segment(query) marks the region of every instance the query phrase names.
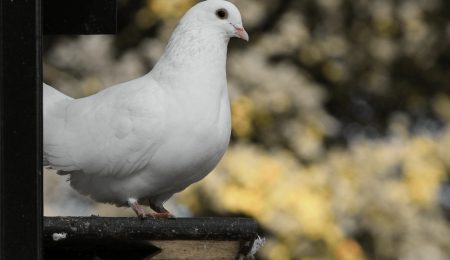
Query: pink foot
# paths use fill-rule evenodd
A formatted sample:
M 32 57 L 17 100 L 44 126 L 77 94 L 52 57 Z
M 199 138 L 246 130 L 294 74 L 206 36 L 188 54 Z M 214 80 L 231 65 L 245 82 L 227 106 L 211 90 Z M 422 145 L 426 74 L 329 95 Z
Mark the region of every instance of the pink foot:
M 128 204 L 133 210 L 139 218 L 144 219 L 146 216 L 146 214 L 143 207 L 138 203 L 136 199 L 134 199 L 130 198 L 129 200 L 128 198 Z

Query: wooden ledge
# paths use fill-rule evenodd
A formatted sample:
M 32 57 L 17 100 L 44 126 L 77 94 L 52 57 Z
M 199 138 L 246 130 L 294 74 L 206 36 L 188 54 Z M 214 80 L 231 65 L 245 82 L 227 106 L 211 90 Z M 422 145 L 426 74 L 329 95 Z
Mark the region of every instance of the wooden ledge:
M 66 259 L 90 259 L 94 257 L 101 259 L 230 259 L 245 256 L 249 253 L 257 237 L 257 225 L 254 220 L 246 218 L 204 218 L 146 219 L 115 217 L 94 217 L 44 217 L 44 249 L 45 259 L 61 259 L 62 255 Z

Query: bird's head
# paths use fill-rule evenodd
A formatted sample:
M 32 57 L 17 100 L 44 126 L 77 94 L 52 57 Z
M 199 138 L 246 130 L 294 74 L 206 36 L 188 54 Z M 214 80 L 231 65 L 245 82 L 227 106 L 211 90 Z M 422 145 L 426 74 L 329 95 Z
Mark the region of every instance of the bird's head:
M 243 26 L 241 15 L 239 11 L 235 5 L 227 1 L 223 0 L 207 0 L 199 3 L 190 9 L 182 20 L 191 20 L 192 23 L 194 19 L 196 23 L 202 24 L 204 26 L 211 26 L 225 33 L 226 36 L 230 37 L 235 37 L 240 38 L 246 41 L 249 41 L 249 36 Z

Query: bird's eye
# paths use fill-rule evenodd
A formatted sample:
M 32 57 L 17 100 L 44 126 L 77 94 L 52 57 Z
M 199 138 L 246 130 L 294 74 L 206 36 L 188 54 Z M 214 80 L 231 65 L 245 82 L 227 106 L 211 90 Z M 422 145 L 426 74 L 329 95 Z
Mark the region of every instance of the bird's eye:
M 226 19 L 228 18 L 228 14 L 227 10 L 226 10 L 222 8 L 222 9 L 217 10 L 216 12 L 216 16 L 221 19 Z

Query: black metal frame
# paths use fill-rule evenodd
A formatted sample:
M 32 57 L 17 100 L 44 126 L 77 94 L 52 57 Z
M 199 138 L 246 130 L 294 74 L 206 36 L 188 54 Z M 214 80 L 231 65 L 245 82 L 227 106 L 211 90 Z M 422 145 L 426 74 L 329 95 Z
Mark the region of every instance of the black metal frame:
M 116 0 L 43 0 L 43 15 L 44 19 L 43 24 L 43 31 L 45 35 L 54 34 L 112 34 L 116 33 L 117 23 L 117 9 Z
M 41 50 L 42 37 L 41 4 L 40 0 L 32 1 L 16 0 L 14 1 L 2 1 L 0 5 L 0 15 L 1 19 L 0 32 L 0 40 L 1 44 L 0 53 L 0 115 L 1 119 L 0 138 L 1 147 L 0 160 L 0 227 L 1 232 L 0 245 L 0 259 L 42 259 L 42 253 L 42 142 L 42 73 Z
M 46 34 L 89 34 L 114 33 L 116 29 L 116 0 L 33 0 L 0 0 L 0 7 L 0 259 L 4 260 L 29 259 L 42 259 L 43 253 L 42 239 L 43 219 L 42 183 L 42 49 L 43 27 Z M 45 16 L 43 21 L 41 7 L 45 8 Z

